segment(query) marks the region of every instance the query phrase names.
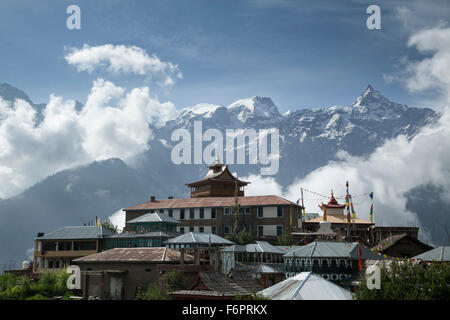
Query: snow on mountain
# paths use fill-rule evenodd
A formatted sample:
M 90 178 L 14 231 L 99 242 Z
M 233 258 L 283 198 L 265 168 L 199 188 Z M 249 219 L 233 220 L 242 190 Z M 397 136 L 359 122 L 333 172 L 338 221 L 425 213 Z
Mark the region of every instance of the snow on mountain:
M 238 100 L 227 107 L 230 112 L 237 117 L 237 119 L 243 123 L 245 123 L 250 119 L 255 119 L 264 120 L 269 119 L 280 118 L 281 116 L 277 108 L 271 99 L 271 98 L 255 96 L 250 98 Z

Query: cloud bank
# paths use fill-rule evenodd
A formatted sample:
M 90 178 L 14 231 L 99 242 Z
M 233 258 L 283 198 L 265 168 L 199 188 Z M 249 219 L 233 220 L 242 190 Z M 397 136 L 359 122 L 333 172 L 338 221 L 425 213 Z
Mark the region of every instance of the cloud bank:
M 52 94 L 47 105 L 43 111 L 43 120 L 37 124 L 37 112 L 29 103 L 19 99 L 12 103 L 0 99 L 0 198 L 6 198 L 16 194 L 35 183 L 56 172 L 93 161 L 117 157 L 125 160 L 130 157 L 144 151 L 148 148 L 147 142 L 153 137 L 150 125 L 159 126 L 175 108 L 171 102 L 162 103 L 150 96 L 149 87 L 135 88 L 128 92 L 124 89 L 102 79 L 97 79 L 93 84 L 85 106 L 80 110 L 75 109 L 75 100 L 66 100 Z
M 97 69 L 105 69 L 109 72 L 115 74 L 123 73 L 128 74 L 144 75 L 156 79 L 159 85 L 169 87 L 175 84 L 176 80 L 183 78 L 178 66 L 168 62 L 163 62 L 155 55 L 148 55 L 146 51 L 136 46 L 114 45 L 108 44 L 92 47 L 86 44 L 82 48 L 78 49 L 73 47 L 67 48 L 65 58 L 68 63 L 75 66 L 78 71 L 86 71 L 90 73 Z

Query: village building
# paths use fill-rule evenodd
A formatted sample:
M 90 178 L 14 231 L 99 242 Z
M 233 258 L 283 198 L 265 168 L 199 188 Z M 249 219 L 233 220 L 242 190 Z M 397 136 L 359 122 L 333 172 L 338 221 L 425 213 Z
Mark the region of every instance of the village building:
M 180 223 L 179 221 L 160 212 L 156 212 L 154 213 L 149 213 L 127 222 L 123 232 L 106 237 L 103 241 L 103 248 L 107 250 L 114 248 L 139 247 L 163 247 L 165 241 L 180 235 L 180 233 L 176 231 L 177 227 Z
M 259 281 L 261 285 L 265 288 L 283 280 L 284 279 L 283 260 L 283 255 L 287 252 L 264 241 L 255 241 L 257 242 L 245 245 L 233 245 L 223 249 L 221 251 L 222 272 L 227 275 L 230 274 L 234 275 L 241 272 L 246 272 Z
M 310 272 L 303 272 L 274 285 L 259 292 L 259 294 L 271 300 L 353 300 L 353 294 L 349 291 L 337 285 L 336 284 Z
M 368 246 L 372 247 L 376 245 L 384 239 L 390 236 L 395 235 L 407 234 L 414 239 L 418 239 L 418 227 L 390 226 L 376 226 L 373 222 L 359 218 L 355 218 L 351 214 L 349 222 L 344 210 L 347 205 L 338 203 L 332 192 L 327 204 L 322 203 L 318 205 L 322 212 L 322 216 L 317 217 L 303 222 L 302 227 L 302 231 L 296 231 L 292 233 L 296 238 L 299 243 L 309 243 L 316 240 L 353 241 L 359 241 Z M 328 231 L 324 232 L 324 225 Z
M 407 234 L 400 234 L 388 237 L 380 242 L 377 246 L 373 247 L 373 251 L 382 253 L 388 256 L 400 258 L 409 258 L 415 256 L 433 249 L 434 248 Z
M 220 269 L 220 249 L 226 246 L 233 245 L 234 243 L 215 234 L 207 233 L 200 233 L 190 232 L 171 239 L 165 242 L 165 245 L 169 248 L 180 250 L 182 257 L 186 251 L 194 257 L 194 265 L 212 265 L 216 271 Z M 183 258 L 180 262 L 183 263 Z
M 299 246 L 298 248 L 287 253 L 283 256 L 284 262 L 285 277 L 288 278 L 302 272 L 312 272 L 321 276 L 325 279 L 335 282 L 339 282 L 350 278 L 359 272 L 359 260 L 361 257 L 362 262 L 367 259 L 376 260 L 384 259 L 384 257 L 373 252 L 370 249 L 358 244 L 357 242 L 314 242 L 304 246 Z M 361 250 L 361 256 L 359 253 Z
M 65 226 L 47 234 L 39 234 L 35 241 L 34 259 L 33 264 L 34 272 L 41 272 L 49 270 L 58 270 L 71 265 L 73 260 L 85 256 L 96 253 L 102 250 L 102 240 L 108 236 L 113 235 L 113 232 L 93 226 Z
M 127 223 L 145 214 L 155 212 L 163 213 L 181 222 L 177 229 L 179 233 L 198 232 L 212 233 L 223 237 L 234 233 L 234 227 L 237 219 L 239 231 L 245 229 L 252 234 L 254 239 L 273 241 L 285 232 L 290 232 L 299 228 L 298 224 L 301 206 L 284 198 L 275 195 L 253 196 L 245 196 L 244 188 L 249 182 L 242 181 L 231 174 L 227 165 L 216 161 L 213 165 L 209 165 L 207 175 L 198 181 L 186 184 L 191 188 L 191 198 L 175 199 L 171 196 L 166 199 L 157 199 L 152 195 L 149 201 L 124 209 Z M 236 215 L 233 210 L 237 203 L 240 212 Z
M 167 265 L 180 264 L 181 256 L 181 252 L 168 248 L 117 248 L 94 254 L 74 260 L 73 263 L 79 266 L 81 271 L 81 285 L 83 298 L 95 297 L 99 299 L 135 299 L 137 294 L 148 287 L 152 283 L 159 283 L 160 273 L 159 265 Z M 183 258 L 185 263 L 192 263 L 194 258 L 186 253 Z
M 251 274 L 243 273 L 227 277 L 222 272 L 205 272 L 203 271 L 198 273 L 198 278 L 189 290 L 182 290 L 170 293 L 170 296 L 178 300 L 221 300 L 225 299 L 229 300 L 234 299 L 249 299 L 259 291 L 263 289 L 259 282 L 252 278 Z
M 161 213 L 150 213 L 142 216 L 136 219 L 129 221 L 126 226 L 127 231 L 120 233 L 115 233 L 100 226 L 68 226 L 60 228 L 47 234 L 39 234 L 35 241 L 34 264 L 34 272 L 43 272 L 49 270 L 56 270 L 64 268 L 71 264 L 71 260 L 114 248 L 151 247 L 164 247 L 164 242 L 181 234 L 175 230 L 180 222 L 168 216 Z

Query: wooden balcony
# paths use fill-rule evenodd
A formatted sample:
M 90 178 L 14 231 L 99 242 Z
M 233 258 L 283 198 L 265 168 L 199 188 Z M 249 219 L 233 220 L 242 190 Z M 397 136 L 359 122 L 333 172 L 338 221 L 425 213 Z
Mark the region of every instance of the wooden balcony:
M 56 250 L 54 251 L 35 251 L 35 255 L 36 257 L 47 258 L 62 258 L 79 257 L 83 257 L 88 255 L 97 253 L 97 250 Z

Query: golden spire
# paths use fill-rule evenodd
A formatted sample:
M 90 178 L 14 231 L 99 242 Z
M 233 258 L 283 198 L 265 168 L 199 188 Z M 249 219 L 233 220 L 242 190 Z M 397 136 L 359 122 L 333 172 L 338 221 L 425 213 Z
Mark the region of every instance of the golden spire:
M 323 221 L 327 221 L 327 210 L 326 212 L 327 209 L 325 205 L 324 208 Z

